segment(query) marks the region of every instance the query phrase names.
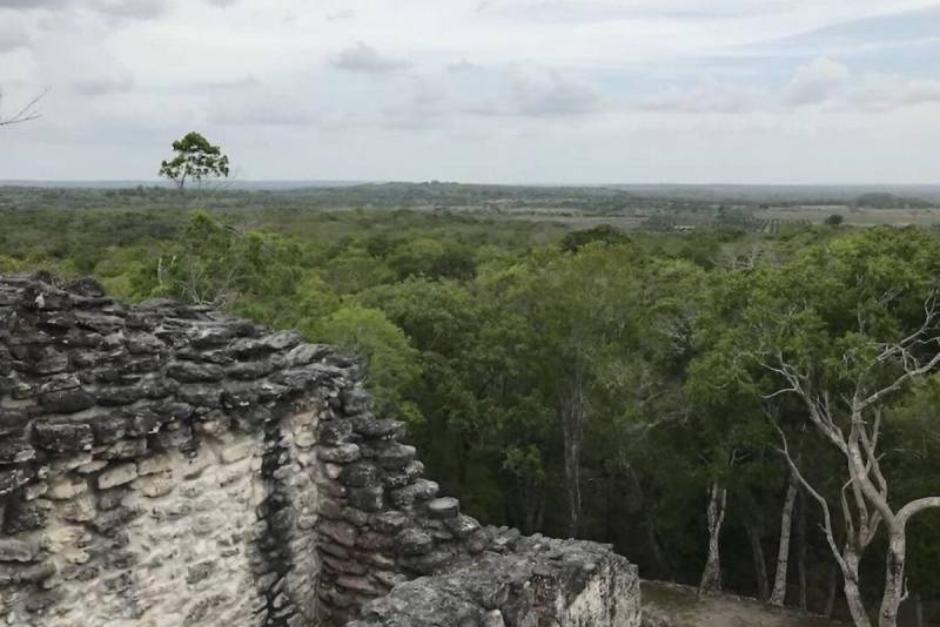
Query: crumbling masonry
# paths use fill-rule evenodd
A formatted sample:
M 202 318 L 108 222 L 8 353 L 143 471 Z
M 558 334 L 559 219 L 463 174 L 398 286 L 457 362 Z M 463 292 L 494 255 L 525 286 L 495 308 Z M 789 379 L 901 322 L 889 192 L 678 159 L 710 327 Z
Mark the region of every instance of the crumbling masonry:
M 522 537 L 512 529 L 484 527 L 461 512 L 456 499 L 438 496 L 438 485 L 425 478 L 414 448 L 402 443 L 403 424 L 373 416 L 358 364 L 326 347 L 306 344 L 294 333 L 277 333 L 200 308 L 161 301 L 128 308 L 106 297 L 98 284 L 87 279 L 62 287 L 46 275 L 29 278 L 0 278 L 0 625 L 55 627 L 220 625 L 225 627 L 322 625 L 389 626 L 562 626 L 635 627 L 640 624 L 637 569 L 599 544 Z

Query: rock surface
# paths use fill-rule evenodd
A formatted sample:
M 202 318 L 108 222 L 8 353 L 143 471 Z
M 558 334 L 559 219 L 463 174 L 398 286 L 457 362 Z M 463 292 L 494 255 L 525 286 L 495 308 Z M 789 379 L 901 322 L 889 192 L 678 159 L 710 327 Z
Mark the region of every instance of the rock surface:
M 611 627 L 640 627 L 639 582 L 636 568 L 601 545 L 587 542 L 552 540 L 536 536 L 520 540 L 509 553 L 489 553 L 471 565 L 446 574 L 421 578 L 399 585 L 389 594 L 364 606 L 360 620 L 350 623 L 350 627 L 435 627 L 445 625 L 465 627 L 539 627 L 546 624 L 564 627 L 598 626 Z

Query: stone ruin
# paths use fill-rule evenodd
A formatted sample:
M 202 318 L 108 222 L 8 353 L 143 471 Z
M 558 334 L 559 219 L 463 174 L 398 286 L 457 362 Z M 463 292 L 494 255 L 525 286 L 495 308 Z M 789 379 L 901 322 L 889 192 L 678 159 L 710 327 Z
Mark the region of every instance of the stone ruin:
M 636 627 L 640 624 L 637 568 L 601 544 L 522 536 L 513 529 L 488 527 L 461 513 L 458 500 L 440 496 L 437 483 L 427 479 L 400 422 L 374 417 L 358 363 L 324 346 L 304 344 L 295 332 L 274 332 L 200 308 L 160 300 L 129 308 L 107 297 L 97 283 L 87 279 L 62 286 L 48 276 L 0 279 L 0 624 L 42 627 L 148 626 L 404 626 Z

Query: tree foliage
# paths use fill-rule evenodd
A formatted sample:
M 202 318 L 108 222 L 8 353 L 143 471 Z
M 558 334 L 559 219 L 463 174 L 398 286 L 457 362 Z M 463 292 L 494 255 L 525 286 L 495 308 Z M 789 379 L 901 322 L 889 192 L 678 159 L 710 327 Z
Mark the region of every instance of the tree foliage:
M 182 190 L 188 181 L 194 181 L 198 184 L 205 179 L 225 177 L 229 175 L 229 157 L 223 154 L 220 147 L 212 144 L 202 135 L 193 131 L 172 143 L 172 150 L 177 154 L 171 159 L 162 161 L 159 170 L 159 175 L 173 181 L 177 188 Z

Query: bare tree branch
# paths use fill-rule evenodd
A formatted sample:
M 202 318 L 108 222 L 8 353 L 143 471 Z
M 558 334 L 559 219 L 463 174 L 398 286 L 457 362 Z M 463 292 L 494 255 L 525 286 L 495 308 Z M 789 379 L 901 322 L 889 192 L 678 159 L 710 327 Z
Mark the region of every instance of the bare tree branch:
M 10 117 L 6 118 L 0 117 L 0 127 L 24 123 L 30 121 L 40 118 L 41 114 L 38 109 L 38 105 L 48 92 L 47 89 L 28 102 L 20 109 Z

